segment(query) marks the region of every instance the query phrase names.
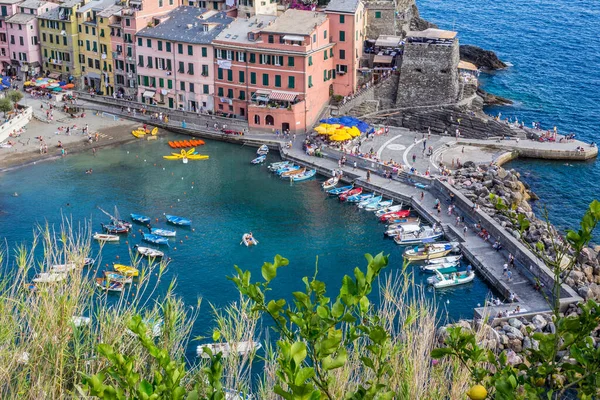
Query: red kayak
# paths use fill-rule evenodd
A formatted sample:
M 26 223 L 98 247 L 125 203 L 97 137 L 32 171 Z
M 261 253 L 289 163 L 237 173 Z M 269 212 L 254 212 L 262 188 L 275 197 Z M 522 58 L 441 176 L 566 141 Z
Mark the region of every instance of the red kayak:
M 339 196 L 339 200 L 343 202 L 344 201 L 346 201 L 348 197 L 355 195 L 361 194 L 363 190 L 363 188 L 362 188 L 358 187 L 360 188 L 355 188 L 343 193 Z
M 391 212 L 383 215 L 380 217 L 380 221 L 384 222 L 389 220 L 392 219 L 401 218 L 405 218 L 409 216 L 410 214 L 410 210 L 401 210 L 399 211 Z

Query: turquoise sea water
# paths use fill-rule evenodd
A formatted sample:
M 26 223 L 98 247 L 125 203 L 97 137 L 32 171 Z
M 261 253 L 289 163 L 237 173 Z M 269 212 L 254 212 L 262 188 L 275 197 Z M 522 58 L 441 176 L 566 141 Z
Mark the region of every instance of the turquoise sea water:
M 438 24 L 442 29 L 456 29 L 462 44 L 473 44 L 495 51 L 502 60 L 511 64 L 509 69 L 481 75 L 481 82 L 486 90 L 510 98 L 516 102 L 515 106 L 490 108 L 488 112 L 495 115 L 502 111 L 502 116 L 517 117 L 530 125 L 532 121 L 538 121 L 547 129 L 556 125 L 561 132 L 573 132 L 582 140 L 598 142 L 600 121 L 600 75 L 597 70 L 600 65 L 600 41 L 596 38 L 600 26 L 600 6 L 596 0 L 535 0 L 525 1 L 491 0 L 468 1 L 456 0 L 417 0 L 422 17 Z M 600 166 L 596 161 L 576 163 L 571 167 L 559 162 L 519 160 L 506 165 L 524 173 L 524 179 L 541 198 L 548 209 L 552 221 L 562 228 L 575 226 L 591 200 L 600 196 L 596 188 L 600 177 Z
M 204 298 L 203 312 L 194 329 L 194 335 L 206 335 L 212 332 L 210 309 L 206 301 L 220 307 L 238 299 L 237 289 L 225 277 L 234 273 L 233 264 L 252 271 L 255 279 L 260 279 L 260 266 L 278 253 L 290 259 L 290 266 L 280 269 L 271 295 L 289 298 L 292 291 L 302 289 L 301 277 L 314 275 L 316 255 L 319 259 L 319 278 L 337 290 L 344 274 L 351 274 L 355 266 L 365 267 L 364 253 L 390 253 L 390 272 L 399 271 L 402 261 L 401 248 L 383 237 L 384 225 L 379 223 L 373 214 L 326 196 L 320 187 L 320 180 L 291 184 L 267 172 L 266 165 L 252 166 L 249 161 L 255 157 L 255 149 L 230 144 L 207 141 L 207 145 L 199 149 L 200 153 L 210 155 L 210 160 L 184 163 L 164 160 L 162 155 L 171 153 L 164 138 L 157 142 L 142 141 L 117 148 L 100 150 L 95 158 L 88 154 L 78 154 L 5 173 L 0 176 L 0 223 L 2 235 L 10 246 L 31 240 L 32 227 L 37 223 L 60 223 L 62 213 L 77 221 L 92 218 L 94 228 L 100 230 L 100 222 L 108 222 L 97 206 L 111 211 L 116 204 L 122 217 L 128 217 L 130 213 L 141 213 L 160 220 L 154 227 L 167 227 L 162 216 L 164 212 L 193 219 L 193 229 L 177 228 L 177 239 L 166 252 L 172 259 L 166 278 L 160 283 L 163 290 L 171 278 L 177 277 L 177 293 L 191 305 L 195 305 L 197 296 Z M 472 317 L 474 307 L 483 302 L 490 289 L 478 277 L 472 284 L 437 292 L 437 300 L 446 307 L 451 318 Z M 140 232 L 122 239 L 119 244 L 108 244 L 104 247 L 102 264 L 115 262 L 118 255 L 124 262 L 128 256 L 127 239 L 131 246 L 140 242 Z M 240 245 L 241 235 L 251 230 L 261 244 L 251 249 Z M 416 273 L 417 281 L 424 281 L 424 275 Z M 93 175 L 84 174 L 88 168 L 93 168 Z M 276 156 L 270 155 L 268 161 L 277 161 Z

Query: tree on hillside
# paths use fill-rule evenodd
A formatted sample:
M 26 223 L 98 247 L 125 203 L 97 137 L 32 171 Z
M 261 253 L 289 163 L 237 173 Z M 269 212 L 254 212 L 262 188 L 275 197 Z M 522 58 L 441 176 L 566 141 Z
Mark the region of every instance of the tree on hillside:
M 21 92 L 14 90 L 12 90 L 8 92 L 8 99 L 14 103 L 17 104 L 23 98 L 23 94 Z
M 2 115 L 6 115 L 6 112 L 8 112 L 12 110 L 12 104 L 10 99 L 8 98 L 4 98 L 0 99 L 0 111 L 4 114 Z

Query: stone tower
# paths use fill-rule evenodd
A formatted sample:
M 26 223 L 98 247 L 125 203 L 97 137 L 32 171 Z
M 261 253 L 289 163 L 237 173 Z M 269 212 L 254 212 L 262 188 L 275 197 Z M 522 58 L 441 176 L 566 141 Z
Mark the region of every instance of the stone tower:
M 458 68 L 459 58 L 459 44 L 455 32 L 436 29 L 425 29 L 427 30 L 409 32 L 407 35 L 400 75 L 396 103 L 396 107 L 405 107 L 456 103 L 459 90 Z
M 403 32 L 407 31 L 415 9 L 416 9 L 415 0 L 364 0 L 367 15 L 366 34 L 366 38 L 375 40 L 381 35 L 391 35 L 404 36 Z

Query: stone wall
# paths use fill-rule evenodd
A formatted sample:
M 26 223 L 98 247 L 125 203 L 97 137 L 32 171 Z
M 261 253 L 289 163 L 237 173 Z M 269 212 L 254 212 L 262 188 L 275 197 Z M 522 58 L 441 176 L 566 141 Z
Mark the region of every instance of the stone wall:
M 456 102 L 459 89 L 458 76 L 459 48 L 458 39 L 450 45 L 444 45 L 417 43 L 407 43 L 405 47 L 396 102 L 397 107 L 421 106 L 425 105 L 448 104 Z
M 23 107 L 20 109 L 24 112 L 14 115 L 9 121 L 4 122 L 0 127 L 0 143 L 8 139 L 10 134 L 11 133 L 24 127 L 31 121 L 32 117 L 32 107 Z
M 381 35 L 395 35 L 396 31 L 395 6 L 393 1 L 369 1 L 365 3 L 367 15 L 366 30 L 366 38 L 376 40 Z

